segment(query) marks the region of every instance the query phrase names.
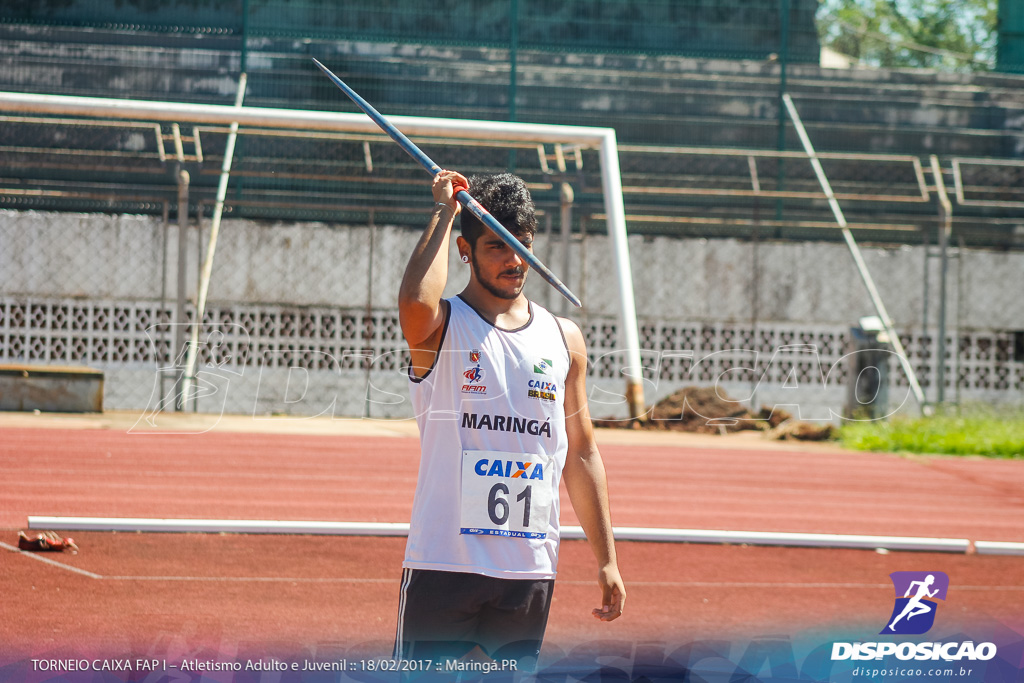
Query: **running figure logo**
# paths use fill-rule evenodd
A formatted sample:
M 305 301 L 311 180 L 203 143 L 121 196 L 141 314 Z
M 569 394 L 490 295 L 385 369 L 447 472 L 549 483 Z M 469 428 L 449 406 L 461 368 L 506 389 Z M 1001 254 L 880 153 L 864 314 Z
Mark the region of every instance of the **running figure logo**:
M 895 572 L 890 575 L 896 594 L 895 605 L 888 623 L 880 634 L 923 634 L 932 628 L 938 604 L 932 598 L 945 600 L 949 585 L 949 577 L 943 572 L 933 571 L 931 572 Z

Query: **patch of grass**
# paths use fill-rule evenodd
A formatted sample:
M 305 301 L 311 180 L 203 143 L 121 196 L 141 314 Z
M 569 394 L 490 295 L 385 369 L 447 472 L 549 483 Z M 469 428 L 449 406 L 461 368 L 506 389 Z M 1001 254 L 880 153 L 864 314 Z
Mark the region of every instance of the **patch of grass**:
M 887 420 L 844 423 L 839 432 L 839 439 L 843 446 L 858 450 L 963 455 L 978 455 L 1003 458 L 1024 458 L 1024 409 L 1004 410 L 979 407 L 971 407 L 959 410 L 948 409 L 930 417 L 911 418 L 897 417 Z

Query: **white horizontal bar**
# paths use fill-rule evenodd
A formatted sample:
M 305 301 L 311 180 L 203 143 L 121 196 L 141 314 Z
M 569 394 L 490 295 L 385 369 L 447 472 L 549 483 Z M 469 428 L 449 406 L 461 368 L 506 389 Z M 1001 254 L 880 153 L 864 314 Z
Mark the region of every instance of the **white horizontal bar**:
M 1024 555 L 1024 543 L 1010 542 L 977 541 L 975 544 L 975 550 L 978 554 L 997 555 Z
M 201 104 L 6 92 L 0 92 L 0 111 L 22 114 L 51 114 L 137 120 L 231 125 L 236 122 L 241 126 L 262 126 L 295 129 L 361 132 L 379 134 L 381 129 L 364 114 L 336 112 Z M 406 116 L 392 116 L 382 112 L 397 127 L 408 136 L 447 137 L 490 140 L 504 140 L 577 144 L 587 147 L 600 147 L 611 130 L 607 128 Z M 339 93 L 338 106 L 346 105 Z
M 28 527 L 34 529 L 54 529 L 69 530 L 198 533 L 302 534 L 317 535 L 329 535 L 408 536 L 409 523 L 364 523 L 297 521 L 257 520 L 171 519 L 75 517 L 28 516 Z
M 826 534 L 775 532 L 640 528 L 620 528 L 614 528 L 615 539 L 645 541 L 734 544 L 777 546 L 877 549 L 947 552 L 966 552 L 969 546 L 968 539 Z
M 309 534 L 318 535 L 408 536 L 409 524 L 293 521 L 170 519 L 68 517 L 29 516 L 28 528 L 39 529 L 197 533 Z M 617 527 L 613 529 L 616 540 L 631 541 L 723 544 L 740 544 L 773 546 L 904 550 L 966 553 L 969 546 L 968 539 L 960 539 L 738 531 L 652 528 Z M 585 534 L 580 526 L 562 526 L 559 537 L 566 540 L 585 539 Z M 987 543 L 988 546 L 1019 546 L 1024 555 L 1024 544 Z

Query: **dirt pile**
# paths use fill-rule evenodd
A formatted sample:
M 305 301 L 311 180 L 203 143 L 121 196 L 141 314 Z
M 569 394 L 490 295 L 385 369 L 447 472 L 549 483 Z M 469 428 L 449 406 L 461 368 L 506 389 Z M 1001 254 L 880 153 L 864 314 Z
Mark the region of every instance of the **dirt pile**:
M 701 433 L 719 433 L 723 431 L 736 431 L 759 428 L 756 424 L 757 419 L 740 403 L 733 400 L 722 392 L 706 387 L 687 387 L 676 392 L 656 403 L 651 410 L 648 422 L 652 428 Z
M 717 433 L 754 429 L 765 429 L 764 424 L 741 404 L 714 388 L 702 387 L 686 387 L 659 401 L 648 412 L 648 419 L 641 422 L 637 421 L 609 419 L 594 419 L 594 425 L 600 427 L 669 430 L 696 433 Z
M 766 433 L 765 438 L 780 440 L 823 441 L 833 437 L 833 427 L 829 424 L 818 424 L 790 419 L 773 428 Z
M 832 431 L 831 425 L 819 425 L 796 420 L 786 411 L 764 407 L 756 414 L 752 414 L 745 406 L 714 387 L 685 387 L 657 402 L 649 411 L 645 421 L 606 419 L 594 419 L 593 424 L 598 427 L 681 431 L 693 433 L 718 434 L 748 430 L 764 431 L 767 438 L 776 439 L 821 440 L 830 438 Z

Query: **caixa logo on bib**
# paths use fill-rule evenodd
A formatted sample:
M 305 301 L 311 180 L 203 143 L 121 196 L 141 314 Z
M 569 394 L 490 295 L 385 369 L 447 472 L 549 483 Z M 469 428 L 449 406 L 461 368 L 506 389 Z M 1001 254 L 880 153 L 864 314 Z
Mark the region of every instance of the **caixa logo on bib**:
M 937 600 L 945 600 L 949 586 L 949 577 L 943 572 L 938 571 L 922 572 L 903 571 L 889 574 L 896 592 L 895 605 L 886 626 L 879 634 L 891 634 L 914 635 L 927 633 L 933 626 L 938 606 Z

